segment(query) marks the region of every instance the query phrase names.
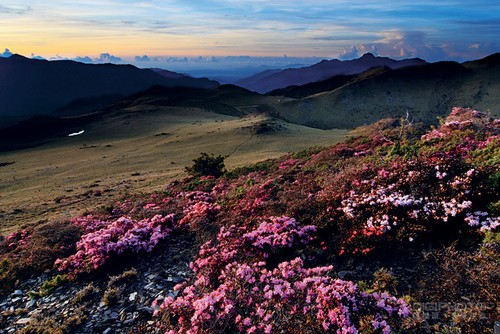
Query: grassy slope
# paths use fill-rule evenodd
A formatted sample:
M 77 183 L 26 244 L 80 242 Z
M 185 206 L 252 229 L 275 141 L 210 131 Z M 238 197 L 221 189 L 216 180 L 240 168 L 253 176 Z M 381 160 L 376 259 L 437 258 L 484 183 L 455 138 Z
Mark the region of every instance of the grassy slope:
M 302 149 L 315 145 L 330 145 L 345 139 L 349 132 L 342 130 L 325 131 L 292 124 L 283 124 L 278 131 L 257 135 L 249 127 L 266 120 L 266 116 L 252 116 L 240 118 L 216 114 L 196 109 L 146 106 L 142 105 L 115 112 L 98 124 L 90 125 L 82 136 L 61 138 L 38 148 L 0 153 L 0 162 L 16 162 L 0 168 L 0 233 L 4 234 L 17 227 L 44 219 L 71 217 L 89 208 L 104 204 L 128 192 L 160 190 L 171 179 L 184 176 L 184 168 L 202 152 L 212 152 L 217 155 L 230 155 L 226 160 L 226 165 L 231 168 L 281 155 L 288 152 Z
M 437 63 L 419 67 L 402 69 L 379 74 L 364 80 L 352 83 L 328 92 L 321 93 L 304 98 L 275 105 L 276 112 L 292 122 L 323 128 L 351 128 L 372 123 L 382 118 L 389 117 L 402 117 L 407 112 L 416 120 L 435 125 L 436 116 L 445 116 L 453 106 L 466 106 L 492 113 L 496 118 L 499 114 L 496 108 L 500 102 L 497 92 L 499 88 L 500 66 L 481 66 L 475 63 L 464 66 L 454 63 Z

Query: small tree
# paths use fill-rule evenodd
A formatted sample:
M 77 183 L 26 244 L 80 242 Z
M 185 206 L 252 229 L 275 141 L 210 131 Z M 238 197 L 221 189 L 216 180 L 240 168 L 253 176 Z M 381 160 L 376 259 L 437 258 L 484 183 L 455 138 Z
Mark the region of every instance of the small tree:
M 204 176 L 213 176 L 218 177 L 222 175 L 225 171 L 224 158 L 220 155 L 215 158 L 214 154 L 201 153 L 201 156 L 193 160 L 194 164 L 190 167 L 186 167 L 185 169 L 188 174 L 195 177 Z

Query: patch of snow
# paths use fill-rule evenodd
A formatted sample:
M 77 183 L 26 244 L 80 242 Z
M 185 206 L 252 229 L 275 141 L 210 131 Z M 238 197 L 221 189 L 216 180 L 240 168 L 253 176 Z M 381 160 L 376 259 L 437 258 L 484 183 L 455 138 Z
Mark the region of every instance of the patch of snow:
M 80 135 L 84 133 L 84 130 L 81 130 L 81 131 L 73 133 L 68 134 L 68 137 L 76 136 Z

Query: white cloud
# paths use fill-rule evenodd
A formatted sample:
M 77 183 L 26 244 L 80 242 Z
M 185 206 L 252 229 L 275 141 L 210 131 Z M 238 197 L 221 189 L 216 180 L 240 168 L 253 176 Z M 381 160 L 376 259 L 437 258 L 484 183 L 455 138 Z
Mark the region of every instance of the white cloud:
M 78 62 L 87 63 L 93 63 L 93 61 L 90 57 L 86 56 L 82 57 L 79 56 L 73 59 L 73 60 Z
M 135 60 L 139 62 L 149 62 L 152 60 L 146 55 L 142 55 L 144 56 L 135 56 Z
M 32 52 L 30 58 L 33 59 L 41 60 L 45 60 L 45 58 L 41 56 L 37 55 L 36 55 L 33 53 Z
M 383 38 L 375 42 L 356 45 L 348 49 L 344 49 L 339 55 L 339 59 L 351 59 L 356 58 L 368 52 L 378 56 L 384 56 L 396 59 L 411 58 L 422 58 L 428 61 L 434 61 L 451 59 L 453 55 L 448 45 L 444 44 L 439 45 L 429 42 L 426 33 L 419 31 L 393 31 L 382 33 Z
M 123 59 L 119 57 L 111 55 L 112 54 L 106 53 L 101 53 L 98 58 L 95 58 L 94 61 L 98 63 L 118 63 L 123 62 Z

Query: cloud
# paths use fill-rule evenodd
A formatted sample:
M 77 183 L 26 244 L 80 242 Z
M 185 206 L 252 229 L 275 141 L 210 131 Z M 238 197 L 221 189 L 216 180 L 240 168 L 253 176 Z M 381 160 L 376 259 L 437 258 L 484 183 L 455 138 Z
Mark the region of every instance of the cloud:
M 434 61 L 451 59 L 453 56 L 448 44 L 435 44 L 428 41 L 426 33 L 419 31 L 398 31 L 396 32 L 389 32 L 383 33 L 384 38 L 375 42 L 356 45 L 345 49 L 339 55 L 339 59 L 351 59 L 359 57 L 366 53 L 370 52 L 377 56 L 384 56 L 396 59 L 411 58 L 419 57 L 429 61 Z
M 50 61 L 55 61 L 66 60 L 70 60 L 69 58 L 60 56 L 61 55 L 57 55 L 53 56 L 47 59 Z
M 146 55 L 142 55 L 144 56 L 135 56 L 135 60 L 139 62 L 149 62 L 152 60 Z
M 12 52 L 7 48 L 6 47 L 3 53 L 0 53 L 0 57 L 2 57 L 6 58 L 11 56 L 12 54 Z
M 38 55 L 36 55 L 33 53 L 32 52 L 30 57 L 31 59 L 42 60 L 47 60 L 43 57 Z
M 86 56 L 83 57 L 79 56 L 73 59 L 73 60 L 78 62 L 85 63 L 93 63 L 93 61 L 90 57 Z
M 94 63 L 123 63 L 124 61 L 122 58 L 112 55 L 109 53 L 101 53 L 98 57 L 82 56 L 78 56 L 74 58 L 63 58 L 59 56 L 54 57 L 49 60 L 71 60 L 83 63 L 89 63 L 87 64 Z
M 23 7 L 15 7 L 0 5 L 0 13 L 22 15 L 32 10 L 33 9 L 29 6 Z
M 123 59 L 119 57 L 111 55 L 112 54 L 106 53 L 101 53 L 98 58 L 95 58 L 94 61 L 98 63 L 118 63 L 123 62 Z

